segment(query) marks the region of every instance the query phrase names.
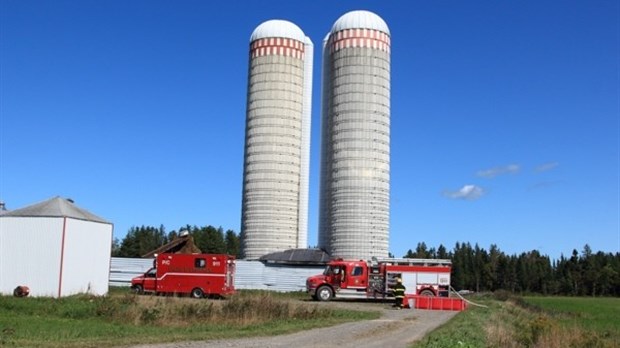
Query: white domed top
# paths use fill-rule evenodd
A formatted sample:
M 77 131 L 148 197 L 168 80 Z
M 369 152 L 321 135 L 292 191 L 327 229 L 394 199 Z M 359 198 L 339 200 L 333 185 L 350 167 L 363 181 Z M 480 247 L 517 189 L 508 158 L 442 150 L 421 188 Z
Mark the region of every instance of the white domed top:
M 258 39 L 275 37 L 284 38 L 288 38 L 304 42 L 306 37 L 302 30 L 296 25 L 288 21 L 284 20 L 269 20 L 264 22 L 257 27 L 251 35 L 250 42 L 252 42 Z
M 372 12 L 364 10 L 355 10 L 347 13 L 341 16 L 334 24 L 331 31 L 333 33 L 346 29 L 372 29 L 380 31 L 390 35 L 389 29 L 385 21 L 379 16 Z

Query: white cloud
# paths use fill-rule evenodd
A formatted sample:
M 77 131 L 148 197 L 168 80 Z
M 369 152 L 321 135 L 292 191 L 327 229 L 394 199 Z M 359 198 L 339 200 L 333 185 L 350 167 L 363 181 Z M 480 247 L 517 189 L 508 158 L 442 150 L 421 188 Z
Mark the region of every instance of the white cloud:
M 536 172 L 543 172 L 552 170 L 559 166 L 559 162 L 548 162 L 550 163 L 545 163 L 540 165 L 535 168 Z
M 485 193 L 484 189 L 478 186 L 474 185 L 465 185 L 460 189 L 456 191 L 444 191 L 444 196 L 452 199 L 475 200 L 481 197 Z
M 519 172 L 520 170 L 520 165 L 516 164 L 509 164 L 509 165 L 482 170 L 477 172 L 477 176 L 488 178 L 493 178 L 499 175 L 506 174 L 514 174 Z

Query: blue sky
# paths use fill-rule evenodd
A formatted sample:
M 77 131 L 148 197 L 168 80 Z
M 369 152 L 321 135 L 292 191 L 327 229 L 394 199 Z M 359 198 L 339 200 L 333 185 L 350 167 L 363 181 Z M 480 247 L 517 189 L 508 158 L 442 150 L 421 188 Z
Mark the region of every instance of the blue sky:
M 616 1 L 304 1 L 54 1 L 0 0 L 0 199 L 12 210 L 58 196 L 73 198 L 78 205 L 114 223 L 114 235 L 121 240 L 131 226 L 163 224 L 170 232 L 188 224 L 221 226 L 239 233 L 249 37 L 256 26 L 269 19 L 287 19 L 297 24 L 315 43 L 311 167 L 309 244 L 317 245 L 320 126 L 320 48 L 322 39 L 342 13 L 363 8 L 377 13 L 388 23 L 392 36 L 392 155 L 390 252 L 400 257 L 421 242 L 436 248 L 440 243 L 452 250 L 456 242 L 471 242 L 487 248 L 493 243 L 509 254 L 537 249 L 554 258 L 589 244 L 594 251 L 620 252 L 620 4 Z

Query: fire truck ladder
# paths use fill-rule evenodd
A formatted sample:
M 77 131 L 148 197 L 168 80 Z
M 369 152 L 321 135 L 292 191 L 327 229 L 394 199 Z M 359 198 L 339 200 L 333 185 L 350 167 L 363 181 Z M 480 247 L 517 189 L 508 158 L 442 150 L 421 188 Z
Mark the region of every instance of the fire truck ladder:
M 452 262 L 448 259 L 433 259 L 411 258 L 373 258 L 372 262 L 374 262 L 396 265 L 423 266 L 450 266 Z

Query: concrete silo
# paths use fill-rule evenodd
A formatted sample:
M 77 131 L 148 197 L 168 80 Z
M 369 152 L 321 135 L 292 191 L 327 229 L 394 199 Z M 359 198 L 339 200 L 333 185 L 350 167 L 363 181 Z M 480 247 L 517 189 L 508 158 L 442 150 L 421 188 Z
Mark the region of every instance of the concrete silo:
M 291 22 L 280 20 L 269 20 L 258 26 L 251 35 L 248 85 L 241 227 L 242 237 L 242 249 L 246 259 L 256 259 L 265 254 L 293 248 L 307 248 L 307 230 L 311 102 L 313 44 L 300 28 Z
M 327 251 L 332 257 L 353 258 L 387 257 L 389 236 L 390 154 L 390 33 L 386 22 L 375 14 L 367 11 L 352 11 L 338 18 L 323 43 L 321 180 L 320 185 L 319 230 L 319 247 Z

